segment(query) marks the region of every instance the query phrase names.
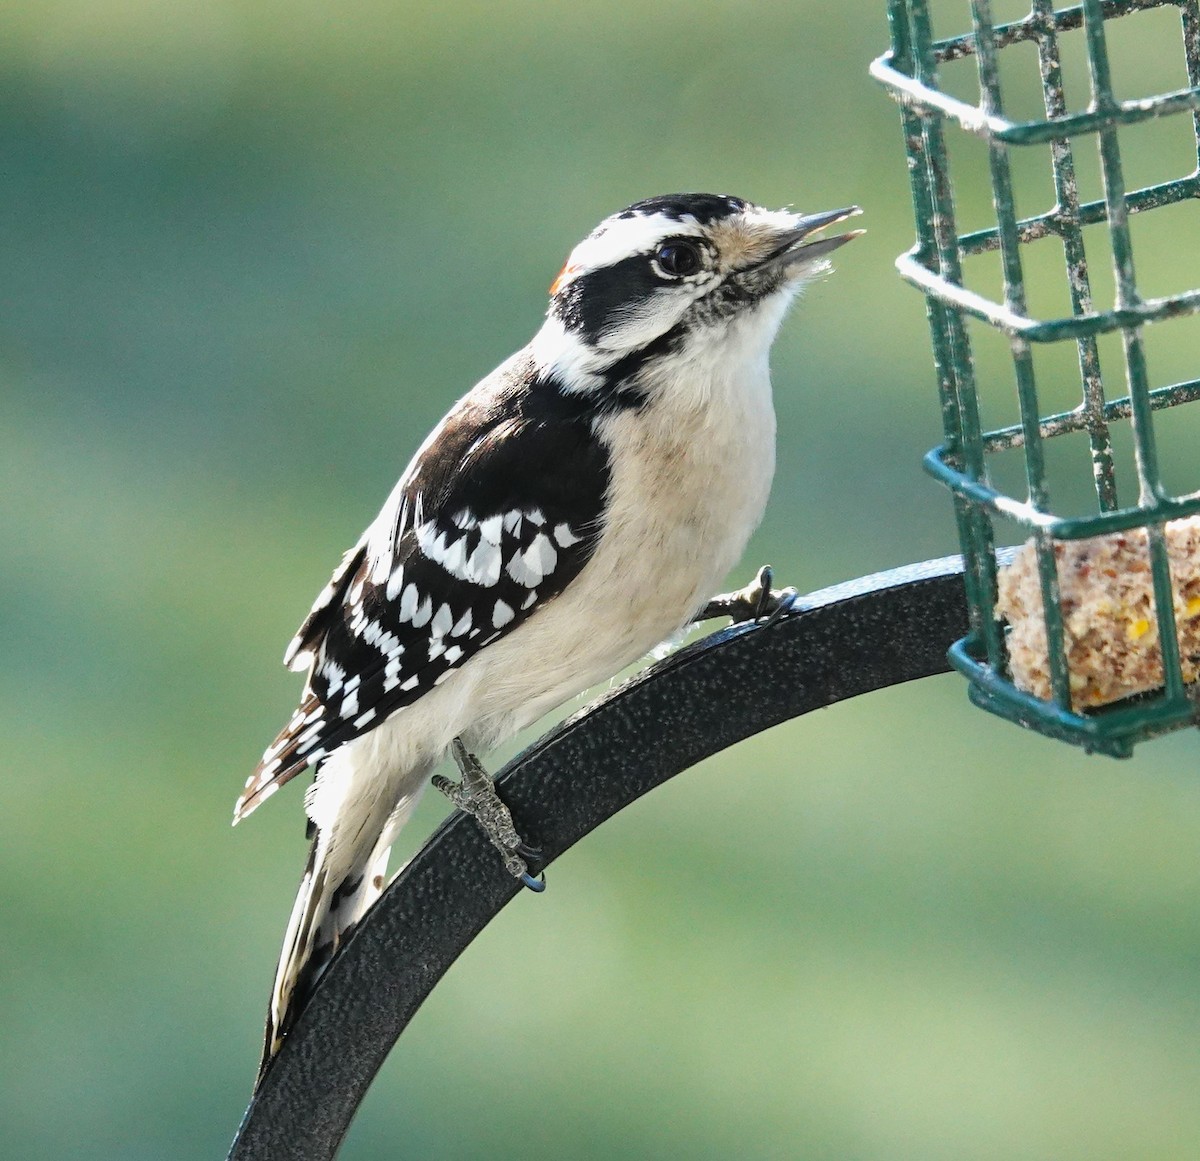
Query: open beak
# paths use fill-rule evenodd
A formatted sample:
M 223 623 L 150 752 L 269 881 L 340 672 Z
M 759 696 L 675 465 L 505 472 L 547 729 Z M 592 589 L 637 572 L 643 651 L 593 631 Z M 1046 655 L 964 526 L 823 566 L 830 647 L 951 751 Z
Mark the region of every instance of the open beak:
M 857 205 L 845 208 L 798 217 L 791 228 L 781 236 L 781 244 L 759 264 L 759 269 L 774 266 L 786 268 L 802 265 L 809 265 L 826 257 L 835 250 L 865 232 L 860 229 L 829 237 L 814 237 L 827 227 L 862 213 Z

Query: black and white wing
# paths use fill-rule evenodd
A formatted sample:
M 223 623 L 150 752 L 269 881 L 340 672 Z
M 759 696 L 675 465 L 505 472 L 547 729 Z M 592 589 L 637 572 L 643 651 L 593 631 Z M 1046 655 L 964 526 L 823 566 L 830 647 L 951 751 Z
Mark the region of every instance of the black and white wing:
M 345 557 L 287 650 L 285 664 L 310 670 L 305 694 L 292 719 L 267 750 L 234 809 L 237 822 L 287 780 L 424 695 L 477 652 L 514 629 L 567 586 L 589 560 L 601 533 L 609 469 L 607 453 L 594 432 L 591 414 L 550 384 L 517 376 L 511 363 L 461 401 L 417 454 L 376 521 Z

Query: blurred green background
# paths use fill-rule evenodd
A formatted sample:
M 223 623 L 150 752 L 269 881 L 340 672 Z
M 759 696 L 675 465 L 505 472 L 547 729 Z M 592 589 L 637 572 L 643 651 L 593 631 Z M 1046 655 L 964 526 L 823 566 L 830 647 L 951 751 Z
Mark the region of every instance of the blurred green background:
M 21 1159 L 196 1159 L 223 1156 L 250 1092 L 267 990 L 304 853 L 299 782 L 232 832 L 231 804 L 262 748 L 291 711 L 300 683 L 278 665 L 283 645 L 428 428 L 454 399 L 537 329 L 547 285 L 571 246 L 604 215 L 642 196 L 682 189 L 724 191 L 813 211 L 860 201 L 869 231 L 807 295 L 775 346 L 781 453 L 773 504 L 735 581 L 766 560 L 803 590 L 955 548 L 949 503 L 917 466 L 939 431 L 922 302 L 891 270 L 913 233 L 896 109 L 864 72 L 887 39 L 882 3 L 458 3 L 445 8 L 367 0 L 13 0 L 0 39 L 2 484 L 2 673 L 0 1111 L 4 1156 Z M 991 1159 L 1193 1158 L 1200 1154 L 1200 788 L 1194 734 L 1147 744 L 1130 763 L 1088 758 L 975 712 L 948 676 L 841 706 L 772 732 L 690 772 L 625 812 L 552 867 L 547 895 L 520 897 L 453 968 L 391 1056 L 344 1146 L 346 1161 L 400 1157 Z M 1158 91 L 1167 58 L 1131 20 L 1123 30 L 1141 93 Z M 1179 286 L 1195 285 L 1195 248 L 1169 244 L 1151 259 Z M 979 154 L 958 176 L 965 207 L 988 207 Z M 409 851 L 445 811 L 430 796 L 404 839 Z M 944 31 L 964 29 L 966 4 L 943 2 Z

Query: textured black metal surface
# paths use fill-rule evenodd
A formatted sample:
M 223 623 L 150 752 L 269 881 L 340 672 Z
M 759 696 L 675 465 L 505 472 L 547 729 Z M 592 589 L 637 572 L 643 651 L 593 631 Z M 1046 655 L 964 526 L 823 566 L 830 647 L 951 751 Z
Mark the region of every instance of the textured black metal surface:
M 955 556 L 878 574 L 803 597 L 791 614 L 771 625 L 734 625 L 683 649 L 559 726 L 508 765 L 498 779 L 521 834 L 551 861 L 628 803 L 702 759 L 773 725 L 850 697 L 947 670 L 946 649 L 967 630 L 960 560 Z M 520 888 L 472 819 L 456 813 L 437 832 L 384 894 L 330 968 L 250 1103 L 228 1161 L 319 1161 L 333 1157 L 367 1088 L 405 1026 L 448 967 Z

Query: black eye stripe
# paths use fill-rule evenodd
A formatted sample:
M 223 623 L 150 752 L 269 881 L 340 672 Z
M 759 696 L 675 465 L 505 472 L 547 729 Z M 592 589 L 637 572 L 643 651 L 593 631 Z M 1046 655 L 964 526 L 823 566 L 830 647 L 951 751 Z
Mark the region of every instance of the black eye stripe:
M 663 284 L 663 280 L 652 268 L 646 254 L 636 254 L 580 275 L 554 297 L 553 311 L 567 329 L 579 332 L 586 341 L 595 342 L 620 316 L 652 296 Z
M 663 239 L 649 250 L 630 255 L 615 262 L 579 274 L 553 296 L 550 310 L 568 329 L 574 331 L 587 341 L 594 343 L 615 324 L 636 310 L 656 293 L 702 271 L 709 248 L 703 239 L 684 234 Z M 672 266 L 670 260 L 664 260 L 664 249 L 674 247 L 685 264 Z

